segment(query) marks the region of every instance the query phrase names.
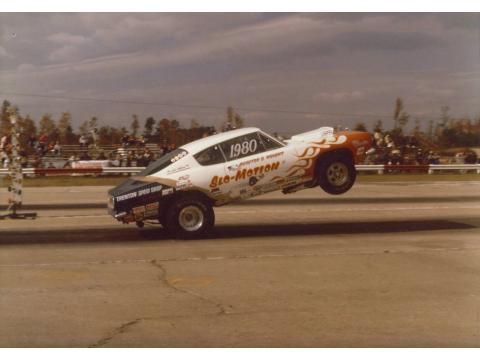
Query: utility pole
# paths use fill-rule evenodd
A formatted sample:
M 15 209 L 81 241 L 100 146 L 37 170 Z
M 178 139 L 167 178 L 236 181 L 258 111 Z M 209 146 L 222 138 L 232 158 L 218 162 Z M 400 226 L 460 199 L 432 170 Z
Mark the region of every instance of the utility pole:
M 11 183 L 8 189 L 10 194 L 8 202 L 7 214 L 0 215 L 0 219 L 10 218 L 13 219 L 17 219 L 36 218 L 37 213 L 21 213 L 17 211 L 22 207 L 23 191 L 23 174 L 19 156 L 18 154 L 19 144 L 19 131 L 16 113 L 12 107 L 8 109 L 11 127 L 11 145 L 12 145 L 9 164 L 9 175 Z

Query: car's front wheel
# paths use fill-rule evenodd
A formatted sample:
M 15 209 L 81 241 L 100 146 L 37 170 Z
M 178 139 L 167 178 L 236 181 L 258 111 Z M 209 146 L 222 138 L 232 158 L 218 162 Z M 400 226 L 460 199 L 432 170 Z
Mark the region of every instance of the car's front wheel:
M 212 230 L 214 224 L 215 216 L 211 203 L 205 197 L 193 194 L 191 195 L 187 195 L 174 199 L 168 208 L 164 222 L 164 226 L 169 233 L 175 237 L 184 238 L 192 238 L 204 236 Z
M 326 192 L 330 194 L 336 195 L 344 193 L 352 187 L 356 178 L 356 172 L 354 163 L 351 157 L 344 154 L 336 154 L 334 153 L 330 155 L 326 155 L 324 159 L 319 159 L 320 163 L 317 167 L 317 178 L 319 186 Z

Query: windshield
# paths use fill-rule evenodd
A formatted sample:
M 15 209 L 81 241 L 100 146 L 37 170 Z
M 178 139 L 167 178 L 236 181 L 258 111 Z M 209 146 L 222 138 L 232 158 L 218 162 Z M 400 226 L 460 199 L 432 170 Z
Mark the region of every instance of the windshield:
M 138 174 L 138 176 L 145 176 L 150 175 L 159 171 L 165 168 L 179 160 L 189 153 L 185 150 L 180 148 L 168 153 L 164 155 L 160 158 L 148 166 L 148 167 Z

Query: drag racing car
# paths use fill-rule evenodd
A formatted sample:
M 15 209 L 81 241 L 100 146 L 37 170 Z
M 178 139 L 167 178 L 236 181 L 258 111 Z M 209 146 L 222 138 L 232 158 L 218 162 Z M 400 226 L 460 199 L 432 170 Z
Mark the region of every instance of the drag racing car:
M 209 233 L 213 227 L 215 218 L 213 207 L 279 190 L 286 194 L 318 186 L 328 193 L 336 195 L 344 193 L 352 187 L 356 178 L 355 163 L 363 161 L 366 151 L 371 147 L 372 138 L 369 133 L 348 131 L 336 132 L 330 127 L 324 127 L 294 136 L 284 142 L 269 135 L 257 128 L 249 127 L 216 134 L 184 145 L 158 159 L 137 175 L 132 177 L 109 191 L 108 209 L 110 214 L 123 223 L 135 222 L 141 228 L 146 220 L 157 220 L 173 236 L 184 238 L 196 237 Z

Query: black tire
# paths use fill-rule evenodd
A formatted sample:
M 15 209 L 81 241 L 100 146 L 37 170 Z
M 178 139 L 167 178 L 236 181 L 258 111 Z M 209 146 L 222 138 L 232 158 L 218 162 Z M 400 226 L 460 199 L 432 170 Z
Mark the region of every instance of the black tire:
M 195 194 L 188 194 L 172 199 L 165 216 L 164 227 L 169 234 L 177 238 L 189 239 L 202 237 L 209 234 L 214 226 L 215 216 L 211 203 L 206 197 Z
M 334 153 L 326 155 L 318 160 L 316 175 L 319 186 L 326 192 L 333 195 L 338 195 L 347 192 L 353 185 L 356 179 L 356 172 L 354 163 L 352 158 L 345 154 L 336 154 Z

